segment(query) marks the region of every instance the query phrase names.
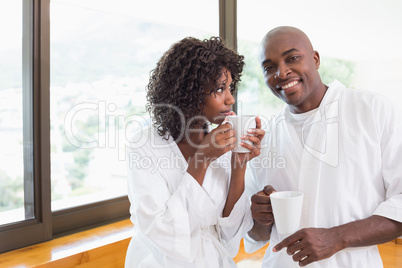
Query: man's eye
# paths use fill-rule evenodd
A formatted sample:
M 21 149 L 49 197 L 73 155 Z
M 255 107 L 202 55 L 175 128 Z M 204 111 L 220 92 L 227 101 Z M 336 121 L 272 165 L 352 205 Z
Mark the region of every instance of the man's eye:
M 264 68 L 264 72 L 267 72 L 268 73 L 272 71 L 273 70 L 273 66 L 265 66 Z
M 291 56 L 289 60 L 291 61 L 294 61 L 300 58 L 298 57 L 300 56 L 293 56 L 292 57 Z

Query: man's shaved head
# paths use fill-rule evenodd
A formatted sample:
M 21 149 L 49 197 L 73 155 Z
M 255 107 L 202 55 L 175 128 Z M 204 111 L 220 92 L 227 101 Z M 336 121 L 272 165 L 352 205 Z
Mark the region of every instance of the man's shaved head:
M 303 41 L 304 45 L 305 45 L 305 49 L 313 51 L 313 47 L 310 40 L 306 34 L 304 32 L 297 28 L 289 26 L 279 26 L 269 31 L 263 38 L 260 45 L 260 49 L 265 49 L 268 42 L 272 39 L 276 38 L 280 36 L 292 36 L 302 41 Z

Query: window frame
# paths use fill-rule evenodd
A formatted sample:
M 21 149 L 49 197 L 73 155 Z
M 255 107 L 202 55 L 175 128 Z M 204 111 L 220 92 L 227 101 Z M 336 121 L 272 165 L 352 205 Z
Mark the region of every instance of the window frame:
M 31 146 L 24 146 L 24 158 L 32 161 L 29 154 L 33 154 L 33 163 L 28 165 L 33 168 L 33 176 L 27 176 L 24 179 L 24 193 L 26 189 L 25 197 L 34 202 L 33 206 L 31 205 L 24 205 L 30 212 L 34 211 L 35 218 L 5 225 L 0 228 L 0 241 L 8 241 L 0 244 L 0 252 L 3 252 L 44 241 L 51 239 L 52 235 L 51 223 L 50 196 L 50 137 L 49 88 L 49 0 L 23 0 L 23 52 L 23 93 L 29 95 L 28 97 L 24 96 L 24 137 L 28 137 L 32 135 L 33 145 L 33 149 L 28 148 Z
M 225 41 L 228 46 L 237 52 L 237 0 L 219 0 L 219 34 Z M 237 113 L 237 101 L 233 106 L 233 110 Z M 237 100 L 237 90 L 234 94 L 234 98 Z

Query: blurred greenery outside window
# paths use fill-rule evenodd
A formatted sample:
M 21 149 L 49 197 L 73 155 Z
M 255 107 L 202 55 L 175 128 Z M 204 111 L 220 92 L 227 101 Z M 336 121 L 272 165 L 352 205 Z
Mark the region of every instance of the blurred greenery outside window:
M 238 94 L 238 102 L 241 111 L 260 115 L 269 120 L 282 109 L 284 103 L 272 94 L 264 82 L 258 58 L 258 50 L 259 44 L 264 35 L 272 28 L 283 25 L 294 26 L 304 31 L 309 37 L 313 44 L 313 48 L 319 52 L 321 61 L 319 72 L 324 83 L 329 84 L 335 79 L 352 89 L 363 89 L 380 93 L 395 101 L 402 96 L 402 92 L 396 85 L 402 84 L 402 35 L 398 34 L 402 26 L 402 20 L 399 13 L 402 8 L 402 2 L 398 0 L 373 1 L 357 0 L 352 2 L 347 0 L 333 1 L 310 0 L 306 1 L 292 0 L 284 2 L 260 0 L 247 1 L 243 0 L 237 0 L 237 44 L 239 53 L 245 55 L 246 64 L 245 71 Z M 371 10 L 376 10 L 375 15 Z
M 24 139 L 24 128 L 29 132 L 29 122 L 24 125 L 23 97 L 29 100 L 29 96 L 23 92 L 23 82 L 22 78 L 23 74 L 22 57 L 23 53 L 22 38 L 22 14 L 22 1 L 2 1 L 0 4 L 0 31 L 6 40 L 0 43 L 0 69 L 1 73 L 0 86 L 0 164 L 0 225 L 9 222 L 24 220 L 26 219 L 26 212 L 24 209 L 24 169 L 29 169 L 28 162 L 24 163 L 24 155 L 28 157 L 24 151 L 24 145 L 27 149 L 32 141 L 28 139 Z M 12 214 L 7 212 L 13 210 Z M 10 18 L 9 14 L 14 14 Z M 29 174 L 27 173 L 27 181 Z
M 187 36 L 194 36 L 202 39 L 218 34 L 219 26 L 218 4 L 211 0 L 195 3 L 182 0 L 133 2 L 129 0 L 110 1 L 52 0 L 51 5 L 51 87 L 52 185 L 52 211 L 69 207 L 126 195 L 126 164 L 125 146 L 132 133 L 148 124 L 148 115 L 145 110 L 145 87 L 148 82 L 150 71 L 156 67 L 156 63 L 163 53 L 175 42 Z M 209 12 L 210 19 L 205 23 L 201 14 Z M 182 8 L 164 12 L 173 6 Z M 189 11 L 195 8 L 200 11 L 195 14 Z M 70 14 L 74 14 L 74 21 L 69 20 Z

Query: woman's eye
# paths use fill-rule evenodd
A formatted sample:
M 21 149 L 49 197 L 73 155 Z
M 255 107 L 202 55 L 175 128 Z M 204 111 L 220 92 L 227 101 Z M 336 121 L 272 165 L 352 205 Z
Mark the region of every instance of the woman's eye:
M 225 90 L 224 89 L 223 87 L 219 88 L 218 88 L 216 92 L 217 93 L 221 93 Z

